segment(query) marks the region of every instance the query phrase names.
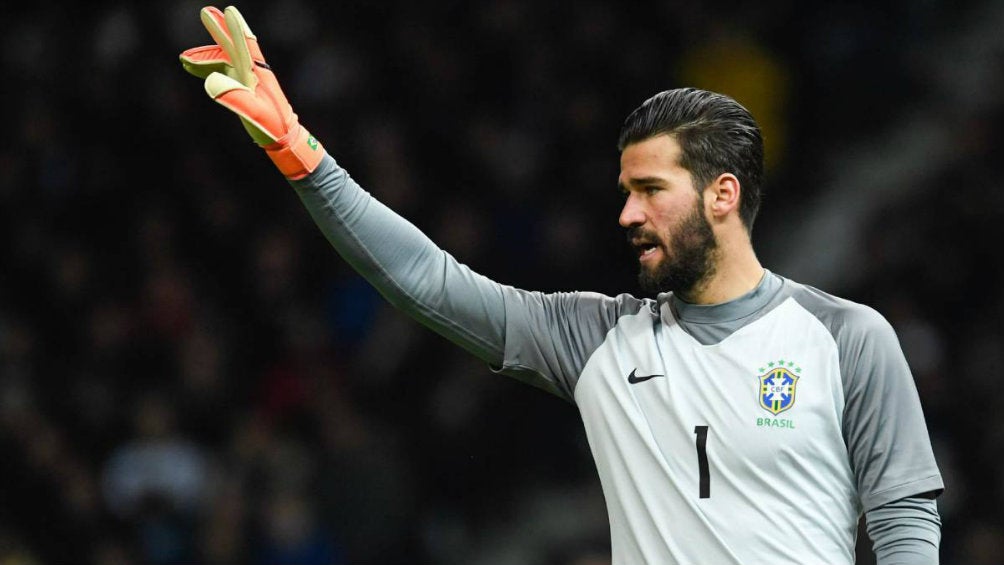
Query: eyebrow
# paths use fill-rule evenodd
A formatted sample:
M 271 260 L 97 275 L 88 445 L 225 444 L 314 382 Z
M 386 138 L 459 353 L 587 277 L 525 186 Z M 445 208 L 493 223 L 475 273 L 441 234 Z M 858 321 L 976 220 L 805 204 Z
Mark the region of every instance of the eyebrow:
M 656 185 L 664 187 L 668 185 L 665 179 L 658 177 L 641 177 L 639 178 L 632 178 L 628 179 L 627 184 L 637 186 Z M 627 191 L 629 187 L 622 182 L 618 182 L 618 189 L 622 191 Z

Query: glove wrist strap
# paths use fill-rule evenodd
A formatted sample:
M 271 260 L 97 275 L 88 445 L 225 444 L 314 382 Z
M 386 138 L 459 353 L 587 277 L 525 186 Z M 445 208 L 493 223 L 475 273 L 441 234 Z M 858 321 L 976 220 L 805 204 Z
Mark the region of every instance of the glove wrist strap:
M 306 129 L 297 123 L 291 131 L 274 143 L 263 147 L 269 157 L 284 176 L 292 181 L 305 177 L 316 169 L 325 154 L 325 150 L 318 140 L 311 135 Z

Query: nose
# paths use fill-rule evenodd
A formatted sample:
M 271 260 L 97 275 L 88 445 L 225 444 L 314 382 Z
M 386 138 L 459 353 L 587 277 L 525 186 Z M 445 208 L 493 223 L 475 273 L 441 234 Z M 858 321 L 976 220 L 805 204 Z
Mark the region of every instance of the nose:
M 646 216 L 637 196 L 633 192 L 628 195 L 619 217 L 619 223 L 622 227 L 627 228 L 643 225 L 646 220 Z

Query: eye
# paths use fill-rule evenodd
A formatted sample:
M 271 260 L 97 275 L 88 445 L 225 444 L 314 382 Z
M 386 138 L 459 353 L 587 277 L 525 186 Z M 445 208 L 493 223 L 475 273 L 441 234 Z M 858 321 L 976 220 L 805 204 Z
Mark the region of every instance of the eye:
M 646 195 L 651 196 L 655 194 L 661 190 L 661 187 L 660 187 L 653 185 L 648 185 L 643 188 L 646 194 Z

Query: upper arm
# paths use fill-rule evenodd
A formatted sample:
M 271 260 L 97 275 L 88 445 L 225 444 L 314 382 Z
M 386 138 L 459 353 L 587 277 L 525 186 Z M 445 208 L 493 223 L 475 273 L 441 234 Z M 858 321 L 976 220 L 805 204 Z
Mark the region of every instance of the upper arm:
M 867 511 L 892 501 L 928 492 L 941 493 L 943 483 L 935 460 L 920 401 L 912 375 L 893 328 L 883 317 L 870 308 L 855 305 L 845 311 L 835 333 L 839 349 L 845 401 L 843 420 L 844 435 L 862 506 Z
M 588 359 L 604 340 L 620 316 L 635 313 L 645 305 L 644 301 L 625 295 L 610 297 L 595 293 L 579 292 L 547 294 L 503 287 L 505 307 L 505 337 L 503 362 L 498 371 L 547 390 L 572 402 L 578 378 Z

